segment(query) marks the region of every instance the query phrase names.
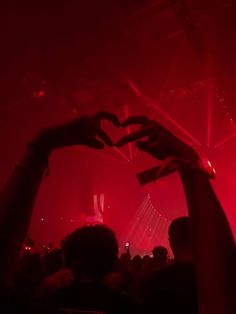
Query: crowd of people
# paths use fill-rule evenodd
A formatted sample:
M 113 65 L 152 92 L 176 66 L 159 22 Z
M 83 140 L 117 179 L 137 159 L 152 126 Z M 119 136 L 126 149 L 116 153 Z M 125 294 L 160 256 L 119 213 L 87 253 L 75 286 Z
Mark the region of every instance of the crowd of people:
M 91 116 L 83 116 L 63 124 L 47 128 L 39 132 L 29 143 L 22 158 L 16 166 L 1 193 L 0 202 L 0 290 L 1 294 L 0 305 L 1 313 L 75 313 L 88 314 L 157 313 L 164 314 L 173 313 L 236 314 L 236 265 L 235 242 L 227 219 L 210 183 L 211 173 L 201 160 L 197 152 L 155 121 L 143 116 L 130 117 L 122 123 L 113 113 L 101 112 Z M 48 171 L 50 154 L 56 149 L 76 145 L 85 145 L 95 149 L 102 149 L 106 145 L 119 147 L 134 141 L 137 148 L 164 162 L 165 167 L 173 168 L 179 171 L 185 193 L 189 216 L 176 219 L 170 224 L 168 237 L 174 258 L 169 260 L 167 248 L 159 246 L 153 249 L 153 256 L 131 256 L 129 251 L 119 256 L 118 244 L 114 231 L 103 225 L 84 226 L 75 230 L 61 242 L 61 248 L 52 250 L 42 255 L 22 250 L 27 235 L 36 197 L 42 180 Z M 110 120 L 116 127 L 126 127 L 132 124 L 142 125 L 138 130 L 123 137 L 116 144 L 101 128 L 102 119 Z

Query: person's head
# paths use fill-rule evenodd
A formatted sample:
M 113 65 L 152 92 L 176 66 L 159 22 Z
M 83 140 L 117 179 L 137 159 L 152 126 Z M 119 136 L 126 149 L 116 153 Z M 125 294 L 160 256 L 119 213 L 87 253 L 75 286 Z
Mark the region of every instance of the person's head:
M 192 260 L 192 251 L 191 246 L 190 229 L 189 218 L 187 217 L 181 217 L 176 219 L 170 224 L 169 231 L 169 239 L 170 245 L 176 260 L 181 261 L 188 261 Z
M 168 258 L 168 250 L 164 247 L 162 246 L 158 246 L 154 248 L 152 252 L 153 256 L 153 257 L 157 262 L 166 263 Z
M 137 255 L 133 257 L 132 261 L 132 265 L 135 269 L 139 270 L 137 269 L 141 269 L 142 265 L 142 259 L 140 255 Z
M 142 263 L 143 267 L 149 267 L 151 262 L 151 257 L 148 255 L 144 255 L 142 258 Z
M 90 277 L 95 278 L 101 277 L 112 270 L 114 264 L 117 258 L 118 252 L 118 245 L 115 234 L 112 230 L 107 227 L 103 225 L 97 225 L 93 226 L 87 226 L 77 229 L 64 239 L 62 243 L 62 249 L 64 253 L 65 262 L 68 267 L 72 269 L 75 273 L 78 272 Z

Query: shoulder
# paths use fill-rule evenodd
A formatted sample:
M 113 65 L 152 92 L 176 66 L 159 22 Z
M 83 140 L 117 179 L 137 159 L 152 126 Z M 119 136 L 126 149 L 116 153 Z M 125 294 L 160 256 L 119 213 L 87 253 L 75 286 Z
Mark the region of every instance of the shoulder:
M 52 294 L 50 298 L 50 303 L 52 303 L 58 307 L 63 308 L 86 308 L 90 309 L 91 306 L 97 309 L 106 311 L 107 309 L 109 313 L 128 313 L 130 314 L 137 313 L 137 308 L 136 304 L 129 296 L 118 291 L 112 289 L 102 284 L 76 284 L 66 288 L 60 289 Z
M 164 290 L 172 288 L 177 287 L 186 283 L 187 285 L 189 282 L 193 282 L 195 281 L 194 276 L 194 272 L 193 265 L 188 263 L 176 263 L 174 264 L 166 267 L 162 269 L 152 273 L 143 279 L 141 286 L 141 293 L 145 293 L 146 292 L 150 293 L 151 291 L 149 290 L 154 290 L 156 293 L 160 290 Z

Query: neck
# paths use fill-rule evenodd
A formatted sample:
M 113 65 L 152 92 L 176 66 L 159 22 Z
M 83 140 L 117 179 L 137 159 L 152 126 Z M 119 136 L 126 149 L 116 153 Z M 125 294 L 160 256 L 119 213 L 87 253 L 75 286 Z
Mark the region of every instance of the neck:
M 192 254 L 191 254 L 187 252 L 183 253 L 177 254 L 175 254 L 175 258 L 176 262 L 180 262 L 193 263 L 193 261 Z

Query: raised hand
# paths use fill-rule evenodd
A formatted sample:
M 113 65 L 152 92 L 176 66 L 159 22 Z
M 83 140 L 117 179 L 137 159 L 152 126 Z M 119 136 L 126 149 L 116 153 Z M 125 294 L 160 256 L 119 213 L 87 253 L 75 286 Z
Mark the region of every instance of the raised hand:
M 163 160 L 169 157 L 174 157 L 183 159 L 189 161 L 195 161 L 199 158 L 197 154 L 192 148 L 182 141 L 161 125 L 154 120 L 151 120 L 145 116 L 133 116 L 121 123 L 121 126 L 126 127 L 132 125 L 137 124 L 141 125 L 140 129 L 130 134 L 125 136 L 119 140 L 116 144 L 117 148 L 131 142 L 135 141 L 135 145 L 141 150 L 146 152 L 150 154 L 154 157 L 160 160 Z
M 105 119 L 111 121 L 116 127 L 120 127 L 120 123 L 118 119 L 114 114 L 107 112 L 99 112 L 92 116 L 85 116 L 79 117 L 73 120 L 58 126 L 51 127 L 42 131 L 36 139 L 37 144 L 38 143 L 42 142 L 43 145 L 47 145 L 50 149 L 59 148 L 67 146 L 80 145 L 85 145 L 93 148 L 100 149 L 104 148 L 104 143 L 109 146 L 113 145 L 111 138 L 102 130 L 101 125 L 101 121 Z

